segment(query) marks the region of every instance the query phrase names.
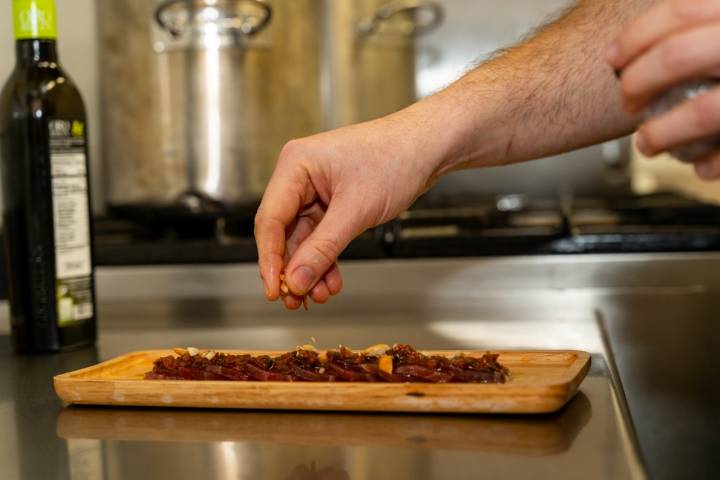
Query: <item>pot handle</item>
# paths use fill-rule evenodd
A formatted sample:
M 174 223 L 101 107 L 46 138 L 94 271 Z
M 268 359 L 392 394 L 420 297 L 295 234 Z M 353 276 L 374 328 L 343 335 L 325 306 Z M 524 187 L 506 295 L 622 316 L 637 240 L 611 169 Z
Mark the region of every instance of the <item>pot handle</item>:
M 252 3 L 259 7 L 263 12 L 255 22 L 249 22 L 245 19 L 228 17 L 226 20 L 231 20 L 229 29 L 235 32 L 249 37 L 255 35 L 266 27 L 271 21 L 273 14 L 273 10 L 271 6 L 263 1 L 259 0 L 233 0 L 237 2 L 247 2 Z M 185 0 L 166 0 L 158 6 L 154 14 L 155 22 L 164 30 L 168 32 L 174 37 L 180 37 L 185 31 L 186 25 L 174 25 L 166 21 L 164 13 L 178 4 L 188 4 L 189 7 L 193 3 L 198 3 Z
M 435 29 L 444 21 L 445 11 L 442 5 L 436 1 L 428 0 L 409 0 L 405 1 L 400 0 L 387 3 L 380 7 L 373 16 L 360 21 L 357 26 L 357 33 L 360 38 L 365 38 L 377 32 L 381 25 L 397 15 L 402 14 L 415 14 L 412 27 L 407 34 L 410 36 L 417 36 L 425 34 Z M 416 20 L 419 16 L 423 12 L 429 14 L 425 21 Z

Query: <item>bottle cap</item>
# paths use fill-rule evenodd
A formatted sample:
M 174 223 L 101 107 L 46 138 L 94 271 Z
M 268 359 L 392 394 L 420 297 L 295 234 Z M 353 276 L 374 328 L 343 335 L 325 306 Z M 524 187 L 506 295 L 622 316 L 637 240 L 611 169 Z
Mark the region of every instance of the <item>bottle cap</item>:
M 13 0 L 13 8 L 14 30 L 16 40 L 31 39 L 56 39 L 57 35 L 56 30 L 56 13 L 55 0 Z

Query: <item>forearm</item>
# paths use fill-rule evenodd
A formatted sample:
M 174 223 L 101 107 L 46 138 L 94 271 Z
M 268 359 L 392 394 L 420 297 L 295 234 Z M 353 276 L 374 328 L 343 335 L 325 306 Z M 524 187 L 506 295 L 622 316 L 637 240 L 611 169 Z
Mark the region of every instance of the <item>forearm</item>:
M 633 132 L 638 120 L 623 114 L 617 80 L 605 59 L 605 50 L 627 21 L 660 0 L 582 0 L 560 19 L 546 27 L 529 40 L 500 54 L 471 72 L 447 89 L 411 107 L 410 113 L 421 119 L 421 123 L 439 133 L 440 145 L 434 154 L 441 158 L 436 174 L 463 168 L 509 164 L 556 154 L 600 142 Z

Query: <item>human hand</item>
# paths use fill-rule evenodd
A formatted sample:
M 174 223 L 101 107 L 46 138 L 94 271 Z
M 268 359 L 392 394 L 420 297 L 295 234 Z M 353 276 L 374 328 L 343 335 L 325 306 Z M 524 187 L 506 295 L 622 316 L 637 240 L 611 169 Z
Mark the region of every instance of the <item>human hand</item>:
M 610 63 L 621 75 L 621 87 L 624 106 L 628 113 L 637 114 L 644 110 L 661 94 L 674 86 L 698 79 L 718 78 L 720 70 L 720 2 L 713 0 L 670 0 L 661 2 L 627 26 L 614 44 L 609 47 L 607 54 Z M 638 130 L 637 145 L 641 152 L 649 156 L 668 151 L 720 134 L 720 88 L 716 87 L 643 124 Z M 720 149 L 693 160 L 698 177 L 709 180 L 720 178 Z
M 256 217 L 255 230 L 261 274 L 267 299 L 273 302 L 282 296 L 287 309 L 298 309 L 307 294 L 315 303 L 324 303 L 342 289 L 342 279 L 336 262 L 340 254 L 351 241 L 366 230 L 389 221 L 406 209 L 429 187 L 435 177 L 436 166 L 430 137 L 424 134 L 423 117 L 416 108 L 381 119 L 289 142 L 280 154 L 276 170 L 267 188 Z M 291 295 L 282 295 L 280 277 L 283 272 Z

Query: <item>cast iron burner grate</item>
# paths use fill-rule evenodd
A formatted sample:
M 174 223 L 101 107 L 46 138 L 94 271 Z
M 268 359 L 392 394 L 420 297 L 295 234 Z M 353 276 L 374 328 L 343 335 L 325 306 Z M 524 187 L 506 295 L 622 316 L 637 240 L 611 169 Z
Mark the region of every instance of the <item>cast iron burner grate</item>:
M 473 257 L 478 256 L 511 255 L 710 251 L 720 250 L 720 207 L 702 203 L 674 195 L 661 195 L 607 199 L 530 199 L 521 195 L 510 195 L 499 198 L 473 197 L 425 197 L 397 220 L 368 232 L 350 245 L 343 258 L 352 259 Z M 152 265 L 256 262 L 257 255 L 253 234 L 253 214 L 213 218 L 197 218 L 105 217 L 94 220 L 97 265 Z

